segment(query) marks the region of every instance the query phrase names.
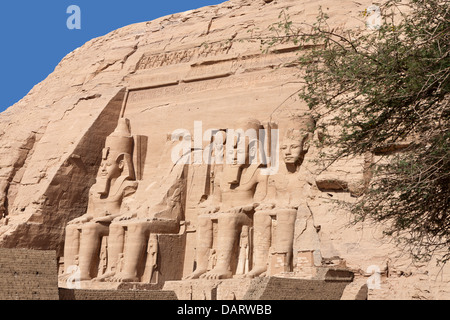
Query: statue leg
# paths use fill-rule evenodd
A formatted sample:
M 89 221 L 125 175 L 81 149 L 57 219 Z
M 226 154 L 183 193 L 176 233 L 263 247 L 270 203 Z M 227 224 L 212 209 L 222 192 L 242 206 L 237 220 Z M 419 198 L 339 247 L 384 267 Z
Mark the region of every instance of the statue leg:
M 122 272 L 121 272 L 113 278 L 115 281 L 124 282 L 139 282 L 138 273 L 138 267 L 141 262 L 143 262 L 143 258 L 146 251 L 149 236 L 150 228 L 150 224 L 146 222 L 128 223 L 128 237 L 125 246 L 124 264 Z
M 224 279 L 231 278 L 232 276 L 231 264 L 236 243 L 239 237 L 240 232 L 243 225 L 251 225 L 251 220 L 243 213 L 220 213 L 218 221 L 218 231 L 217 254 L 218 252 L 217 260 L 217 264 L 215 268 L 202 276 L 202 278 L 211 279 Z
M 67 225 L 66 229 L 64 249 L 64 274 L 60 277 L 60 281 L 64 281 L 68 279 L 69 273 L 68 275 L 69 268 L 73 268 L 73 266 L 77 266 L 78 264 L 75 257 L 79 254 L 80 242 L 80 236 L 81 230 L 79 225 Z
M 81 275 L 81 281 L 87 280 L 91 280 L 93 276 L 91 272 L 94 262 L 97 261 L 100 253 L 101 242 L 101 238 L 108 235 L 109 231 L 109 226 L 105 224 L 92 222 L 85 224 L 82 228 L 80 246 L 79 260 L 79 264 Z
M 291 271 L 292 260 L 293 254 L 293 243 L 294 239 L 295 223 L 297 215 L 297 210 L 293 209 L 282 209 L 277 211 L 277 230 L 275 248 L 275 254 L 281 254 L 286 256 L 286 263 L 288 267 L 287 271 Z
M 272 223 L 271 212 L 273 215 L 273 211 L 257 211 L 254 216 L 254 237 L 253 242 L 254 266 L 251 271 L 246 274 L 246 277 L 251 278 L 257 277 L 266 272 L 268 267 L 269 252 L 271 244 L 271 231 Z
M 115 275 L 117 271 L 116 269 L 118 262 L 120 254 L 124 252 L 124 244 L 125 230 L 123 225 L 118 223 L 112 223 L 109 228 L 108 249 L 108 264 L 107 269 L 104 275 L 93 280 L 96 281 L 103 281 L 106 279 L 110 278 Z
M 210 215 L 198 216 L 197 244 L 196 249 L 196 258 L 197 266 L 194 272 L 186 277 L 184 279 L 197 279 L 202 275 L 207 272 L 208 264 L 209 260 L 210 252 L 212 248 L 213 240 L 213 224 Z

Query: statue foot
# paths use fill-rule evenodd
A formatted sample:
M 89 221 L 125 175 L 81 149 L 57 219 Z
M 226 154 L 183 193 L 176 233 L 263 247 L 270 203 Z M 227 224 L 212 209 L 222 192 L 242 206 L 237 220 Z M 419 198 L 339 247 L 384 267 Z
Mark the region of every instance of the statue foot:
M 93 279 L 88 275 L 81 275 L 71 272 L 73 273 L 65 273 L 57 277 L 59 282 L 76 281 L 88 281 Z
M 97 277 L 91 280 L 94 282 L 103 282 L 107 281 L 107 280 L 115 275 L 115 272 L 113 271 L 105 273 L 101 276 Z
M 111 283 L 112 282 L 139 282 L 139 280 L 137 276 L 121 273 L 120 273 L 110 278 Z
M 249 272 L 244 276 L 247 278 L 254 278 L 262 276 L 266 276 L 265 275 L 267 271 L 267 267 L 255 267 Z
M 71 273 L 65 273 L 59 276 L 58 277 L 58 281 L 61 282 L 66 282 L 74 275 Z
M 79 281 L 91 281 L 92 279 L 92 277 L 88 276 L 84 276 L 82 275 L 79 279 Z
M 199 278 L 211 280 L 228 279 L 232 278 L 232 272 L 227 269 L 214 269 L 204 274 Z
M 199 277 L 206 273 L 207 270 L 205 269 L 197 269 L 191 274 L 183 278 L 183 280 L 191 280 L 201 278 Z

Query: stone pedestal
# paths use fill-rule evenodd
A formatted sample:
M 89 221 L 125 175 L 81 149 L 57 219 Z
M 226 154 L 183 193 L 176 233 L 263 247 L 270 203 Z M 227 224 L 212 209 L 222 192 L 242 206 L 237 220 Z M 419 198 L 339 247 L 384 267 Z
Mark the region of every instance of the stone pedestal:
M 289 263 L 287 260 L 287 254 L 283 253 L 279 253 L 281 254 L 274 254 L 270 256 L 270 263 L 268 272 L 270 276 L 271 276 L 287 272 L 289 272 Z
M 310 250 L 307 250 L 303 251 L 298 251 L 295 263 L 294 272 L 295 276 L 299 278 L 306 279 L 310 279 L 316 276 L 317 272 L 317 268 L 314 265 L 314 251 Z
M 174 291 L 176 294 L 179 300 L 242 300 L 249 289 L 253 279 L 238 279 L 216 280 L 206 280 L 198 279 L 200 280 L 178 281 L 169 281 L 165 283 L 163 290 L 168 291 Z

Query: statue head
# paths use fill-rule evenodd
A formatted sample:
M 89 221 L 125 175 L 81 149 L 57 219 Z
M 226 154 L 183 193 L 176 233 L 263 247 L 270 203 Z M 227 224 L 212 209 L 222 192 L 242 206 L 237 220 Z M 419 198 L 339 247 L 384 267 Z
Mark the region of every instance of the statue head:
M 253 160 L 257 159 L 257 154 L 259 142 L 259 137 L 260 129 L 263 128 L 259 120 L 250 118 L 239 121 L 239 125 L 234 134 L 233 139 L 227 139 L 227 151 L 228 155 L 227 162 L 233 166 L 239 166 L 241 167 L 252 163 Z
M 101 186 L 99 189 L 99 193 L 104 194 L 108 194 L 110 187 L 119 177 L 123 177 L 123 180 L 134 180 L 135 178 L 134 170 L 132 160 L 132 155 L 134 144 L 134 140 L 130 133 L 129 120 L 123 118 L 120 119 L 117 127 L 111 135 L 107 137 L 105 145 L 102 154 L 102 160 L 97 177 L 97 185 Z
M 315 125 L 313 118 L 308 116 L 303 118 L 296 124 L 295 128 L 288 129 L 285 135 L 281 145 L 281 151 L 284 162 L 288 165 L 292 165 L 301 163 L 305 154 L 308 152 L 309 146 L 309 142 L 312 137 L 312 133 L 314 129 Z
M 213 147 L 213 155 L 215 159 L 215 163 L 218 164 L 222 164 L 223 162 L 224 155 L 226 142 L 227 142 L 226 132 L 221 130 L 219 130 L 214 134 Z
M 259 131 L 263 128 L 259 120 L 250 118 L 239 121 L 238 127 L 234 132 L 234 136 L 227 136 L 227 142 L 226 146 L 227 158 L 226 158 L 228 170 L 226 170 L 230 184 L 235 184 L 239 182 L 240 171 L 245 167 L 258 162 Z

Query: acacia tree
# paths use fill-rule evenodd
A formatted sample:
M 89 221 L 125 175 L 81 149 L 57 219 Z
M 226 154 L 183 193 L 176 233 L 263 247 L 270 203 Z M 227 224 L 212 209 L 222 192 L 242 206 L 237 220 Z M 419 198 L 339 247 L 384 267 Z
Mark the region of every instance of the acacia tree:
M 328 16 L 321 10 L 315 25 L 295 25 L 285 11 L 279 16 L 283 19 L 271 29 L 278 34 L 265 43 L 270 46 L 290 41 L 302 48 L 309 47 L 308 51 L 302 52 L 299 63 L 305 83 L 299 92 L 316 116 L 323 119 L 328 115 L 329 121 L 321 122 L 325 129 L 330 125 L 340 127 L 340 135 L 326 137 L 322 144 L 337 147 L 337 152 L 333 154 L 333 161 L 344 156 L 370 153 L 385 155 L 388 149 L 392 153 L 373 166 L 374 180 L 351 208 L 356 222 L 369 220 L 384 224 L 385 233 L 402 242 L 415 259 L 429 259 L 434 253 L 442 263 L 450 260 L 450 130 L 449 83 L 450 65 L 450 23 L 449 1 L 427 0 L 411 0 L 407 3 L 396 0 L 389 0 L 379 7 L 382 17 L 381 25 L 362 30 L 334 30 L 328 24 Z

